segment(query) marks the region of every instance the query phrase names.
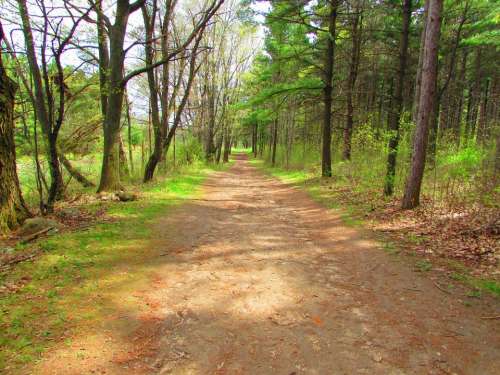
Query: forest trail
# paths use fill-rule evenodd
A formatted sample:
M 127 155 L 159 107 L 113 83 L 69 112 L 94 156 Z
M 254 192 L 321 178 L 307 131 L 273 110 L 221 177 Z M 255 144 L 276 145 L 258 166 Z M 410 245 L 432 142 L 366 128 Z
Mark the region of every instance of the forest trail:
M 494 314 L 495 305 L 486 306 L 480 301 L 467 308 L 456 295 L 449 295 L 437 288 L 429 278 L 413 271 L 410 266 L 397 257 L 384 252 L 357 229 L 346 226 L 338 216 L 311 200 L 307 194 L 267 176 L 249 164 L 244 155 L 236 155 L 236 163 L 231 169 L 213 174 L 204 184 L 202 197 L 181 205 L 157 223 L 154 236 L 145 246 L 157 246 L 159 253 L 151 266 L 153 277 L 139 287 L 131 286 L 126 291 L 136 298 L 136 304 L 120 305 L 126 295 L 116 296 L 116 311 L 109 311 L 109 318 L 96 334 L 74 338 L 71 348 L 50 351 L 36 369 L 37 374 L 274 374 L 278 375 L 307 374 L 499 374 L 500 331 L 498 321 L 481 319 L 487 312 Z M 75 355 L 81 346 L 85 349 L 82 356 Z

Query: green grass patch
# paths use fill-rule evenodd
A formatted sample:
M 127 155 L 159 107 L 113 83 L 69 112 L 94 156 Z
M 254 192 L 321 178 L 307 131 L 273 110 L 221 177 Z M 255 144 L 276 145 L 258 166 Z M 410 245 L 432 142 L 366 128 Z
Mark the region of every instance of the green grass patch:
M 0 285 L 19 285 L 17 292 L 4 294 L 0 300 L 0 372 L 8 366 L 11 372 L 39 358 L 42 352 L 54 342 L 58 342 L 81 323 L 102 318 L 106 303 L 105 292 L 144 276 L 148 271 L 148 261 L 154 258 L 156 250 L 146 246 L 151 234 L 151 225 L 157 217 L 166 213 L 172 207 L 181 203 L 183 198 L 190 198 L 198 194 L 198 187 L 213 168 L 197 165 L 185 168 L 174 175 L 143 187 L 141 200 L 124 203 L 103 203 L 112 221 L 99 223 L 88 230 L 63 233 L 48 238 L 38 243 L 43 252 L 35 261 L 22 263 L 11 271 L 0 274 Z M 124 272 L 130 269 L 134 272 Z
M 415 262 L 415 269 L 420 272 L 427 272 L 433 269 L 433 265 L 430 261 L 423 259 L 421 260 L 417 260 L 419 261 Z

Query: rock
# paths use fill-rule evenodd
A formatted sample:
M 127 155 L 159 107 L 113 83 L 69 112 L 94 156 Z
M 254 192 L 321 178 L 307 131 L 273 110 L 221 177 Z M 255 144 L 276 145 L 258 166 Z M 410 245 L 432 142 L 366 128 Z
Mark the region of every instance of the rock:
M 116 195 L 119 199 L 120 201 L 125 202 L 130 201 L 134 201 L 138 199 L 138 197 L 136 193 L 120 191 L 121 192 L 117 192 Z
M 118 200 L 116 195 L 112 193 L 107 193 L 103 192 L 105 193 L 99 193 L 97 194 L 98 198 L 99 199 L 103 201 L 114 201 Z
M 31 218 L 27 219 L 17 233 L 18 236 L 23 237 L 29 236 L 48 228 L 52 227 L 55 228 L 59 228 L 60 224 L 54 220 L 42 217 Z

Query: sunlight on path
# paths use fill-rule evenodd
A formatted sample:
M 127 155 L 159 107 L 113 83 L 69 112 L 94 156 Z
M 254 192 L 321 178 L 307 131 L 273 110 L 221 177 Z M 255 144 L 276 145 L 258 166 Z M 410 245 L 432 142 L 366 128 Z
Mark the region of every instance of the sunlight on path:
M 498 327 L 480 322 L 458 302 L 445 298 L 423 278 L 378 249 L 376 245 L 296 189 L 264 176 L 238 155 L 236 165 L 228 172 L 218 172 L 204 184 L 204 199 L 191 200 L 157 223 L 154 236 L 144 246 L 159 248 L 161 254 L 151 267 L 151 280 L 130 287 L 128 295 L 122 290 L 114 296 L 117 311 L 110 312 L 111 319 L 103 324 L 103 333 L 75 339 L 74 351 L 80 345 L 86 348 L 87 359 L 80 359 L 66 349 L 56 352 L 41 364 L 39 373 L 54 373 L 77 374 L 81 373 L 186 374 L 438 374 L 444 373 L 493 374 L 500 370 L 495 360 L 498 350 Z M 415 290 L 429 290 L 425 294 Z

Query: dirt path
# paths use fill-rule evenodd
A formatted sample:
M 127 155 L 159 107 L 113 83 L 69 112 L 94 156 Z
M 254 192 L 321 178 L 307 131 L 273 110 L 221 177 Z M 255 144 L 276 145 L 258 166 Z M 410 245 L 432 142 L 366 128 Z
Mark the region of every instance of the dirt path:
M 445 294 L 428 278 L 414 271 L 399 258 L 383 252 L 357 230 L 345 226 L 338 217 L 315 203 L 304 193 L 265 176 L 239 156 L 235 165 L 229 171 L 216 173 L 205 183 L 203 197 L 183 205 L 158 223 L 155 238 L 145 245 L 157 247 L 159 252 L 151 267 L 154 277 L 144 285 L 132 286 L 129 292 L 138 300 L 119 311 L 112 311 L 101 332 L 75 340 L 71 350 L 52 351 L 39 366 L 36 373 L 73 374 L 101 373 L 112 374 L 319 374 L 500 374 L 500 332 L 498 320 L 484 320 L 481 316 L 495 313 L 495 303 L 480 302 L 467 308 L 458 296 Z M 79 361 L 73 352 L 84 345 L 86 353 Z M 118 306 L 124 296 L 116 296 Z

